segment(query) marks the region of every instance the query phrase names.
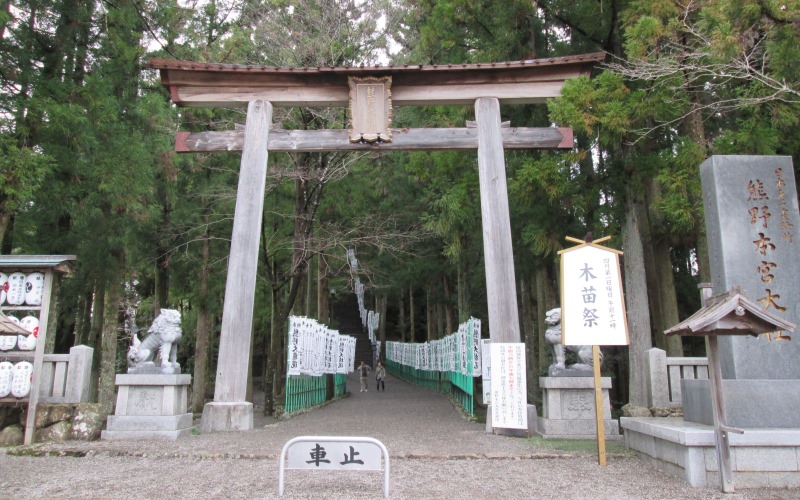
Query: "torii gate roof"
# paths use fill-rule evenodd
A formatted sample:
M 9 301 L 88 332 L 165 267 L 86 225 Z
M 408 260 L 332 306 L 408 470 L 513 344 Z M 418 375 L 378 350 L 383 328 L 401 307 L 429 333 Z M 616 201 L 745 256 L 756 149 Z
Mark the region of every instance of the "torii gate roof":
M 392 101 L 395 106 L 414 105 L 471 105 L 479 97 L 496 97 L 504 104 L 520 104 L 539 103 L 558 96 L 566 79 L 589 74 L 595 64 L 605 58 L 604 52 L 562 57 L 504 62 L 465 64 L 296 68 L 204 63 L 177 60 L 151 59 L 147 67 L 160 70 L 162 83 L 169 88 L 173 102 L 183 106 L 208 107 L 216 106 L 235 107 L 246 106 L 247 102 L 258 99 L 270 101 L 274 106 L 334 107 L 348 105 L 349 99 L 348 77 L 392 76 Z

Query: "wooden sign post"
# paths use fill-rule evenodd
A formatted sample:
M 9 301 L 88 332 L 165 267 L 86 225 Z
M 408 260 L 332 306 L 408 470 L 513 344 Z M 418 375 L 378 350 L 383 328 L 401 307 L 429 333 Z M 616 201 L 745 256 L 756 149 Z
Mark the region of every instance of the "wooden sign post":
M 605 439 L 599 345 L 629 345 L 629 340 L 619 261 L 620 251 L 597 245 L 611 238 L 607 237 L 592 241 L 588 235 L 586 241 L 569 237 L 565 239 L 580 245 L 558 252 L 561 257 L 561 279 L 562 341 L 563 345 L 591 345 L 594 382 L 596 424 L 597 428 L 598 461 L 601 466 L 606 466 Z

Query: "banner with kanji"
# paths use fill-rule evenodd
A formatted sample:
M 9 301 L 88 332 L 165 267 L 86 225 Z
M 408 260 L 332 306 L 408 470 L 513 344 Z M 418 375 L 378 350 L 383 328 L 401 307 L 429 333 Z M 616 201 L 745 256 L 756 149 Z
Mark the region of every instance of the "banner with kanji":
M 619 252 L 601 246 L 590 244 L 584 244 L 561 251 L 562 306 L 562 345 L 629 345 L 629 340 L 619 261 Z

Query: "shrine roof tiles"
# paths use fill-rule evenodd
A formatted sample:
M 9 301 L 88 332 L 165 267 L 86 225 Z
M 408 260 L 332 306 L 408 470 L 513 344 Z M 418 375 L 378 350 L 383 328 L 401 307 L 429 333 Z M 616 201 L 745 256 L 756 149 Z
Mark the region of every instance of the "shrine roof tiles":
M 462 64 L 439 64 L 433 65 L 407 64 L 392 66 L 368 66 L 318 67 L 289 67 L 246 65 L 215 63 L 200 63 L 200 62 L 153 58 L 148 61 L 147 67 L 151 69 L 166 70 L 186 70 L 191 71 L 237 73 L 333 73 L 352 75 L 365 75 L 377 73 L 384 74 L 388 73 L 403 72 L 469 70 L 483 70 L 493 68 L 519 68 L 535 66 L 546 66 L 569 65 L 580 63 L 594 63 L 602 61 L 605 57 L 605 52 L 593 53 L 559 57 L 514 61 Z

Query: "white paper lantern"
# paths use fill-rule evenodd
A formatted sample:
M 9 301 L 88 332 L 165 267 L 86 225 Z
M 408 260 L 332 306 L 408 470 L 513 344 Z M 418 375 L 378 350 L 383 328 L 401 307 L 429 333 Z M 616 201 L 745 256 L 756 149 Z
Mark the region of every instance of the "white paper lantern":
M 8 276 L 8 288 L 6 292 L 6 302 L 10 305 L 23 305 L 25 298 L 25 286 L 26 274 L 19 272 L 15 272 Z
M 44 288 L 44 274 L 39 272 L 34 272 L 26 275 L 25 290 L 25 302 L 27 305 L 36 306 L 41 305 Z
M 33 369 L 33 365 L 29 362 L 25 361 L 21 361 L 14 366 L 11 392 L 12 396 L 19 398 L 27 397 L 30 394 Z
M 8 396 L 11 392 L 12 383 L 13 379 L 13 373 L 14 365 L 9 362 L 5 361 L 0 363 L 0 398 L 4 398 Z M 16 341 L 16 337 L 12 337 L 15 341 Z

